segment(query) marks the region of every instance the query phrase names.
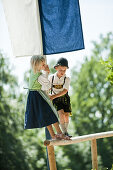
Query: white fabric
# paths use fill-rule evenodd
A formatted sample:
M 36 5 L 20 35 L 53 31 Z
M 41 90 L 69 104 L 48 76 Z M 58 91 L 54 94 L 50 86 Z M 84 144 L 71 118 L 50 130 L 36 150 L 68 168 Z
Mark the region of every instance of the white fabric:
M 57 72 L 56 73 L 49 76 L 49 80 L 52 83 L 52 78 L 54 74 L 54 80 L 53 80 L 53 85 L 63 85 L 63 88 L 60 89 L 53 88 L 53 90 L 57 94 L 60 92 L 63 91 L 63 89 L 66 89 L 69 90 L 69 85 L 70 85 L 70 78 L 66 76 L 66 74 L 62 76 L 61 78 L 58 78 L 58 76 L 57 76 Z M 64 84 L 64 79 L 65 77 L 67 78 L 65 79 L 65 84 Z M 64 85 L 63 84 L 64 84 Z M 54 94 L 54 93 L 53 93 Z
M 67 130 L 65 126 L 65 123 L 61 123 L 63 124 L 60 124 L 62 130 L 64 134 L 68 131 Z
M 2 0 L 4 11 L 6 18 L 7 23 L 10 37 L 12 46 L 13 54 L 15 56 L 29 56 L 42 54 L 43 50 L 42 49 L 42 39 L 40 22 L 39 9 L 38 4 L 38 0 Z
M 38 82 L 42 85 L 41 91 L 42 90 L 47 92 L 51 87 L 50 81 L 48 79 L 48 74 L 47 73 L 43 74 L 45 73 L 41 74 L 38 78 Z
M 66 133 L 68 128 L 69 122 L 66 123 L 65 121 L 65 125 L 66 131 Z

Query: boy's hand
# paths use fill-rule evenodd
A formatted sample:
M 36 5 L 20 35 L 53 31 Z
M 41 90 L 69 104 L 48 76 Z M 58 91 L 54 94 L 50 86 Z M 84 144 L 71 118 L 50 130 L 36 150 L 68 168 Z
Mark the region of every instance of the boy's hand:
M 56 98 L 60 97 L 66 94 L 68 91 L 69 90 L 65 89 L 64 90 L 60 92 L 57 94 L 56 94 L 49 96 L 50 100 L 52 100 Z
M 49 95 L 50 100 L 53 100 L 54 99 L 54 95 L 50 96 Z

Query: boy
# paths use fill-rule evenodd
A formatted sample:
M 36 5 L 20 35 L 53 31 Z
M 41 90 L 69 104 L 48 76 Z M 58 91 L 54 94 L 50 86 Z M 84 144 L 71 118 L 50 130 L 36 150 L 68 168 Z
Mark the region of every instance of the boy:
M 49 79 L 51 83 L 51 94 L 50 99 L 53 100 L 53 103 L 56 108 L 57 109 L 60 121 L 60 125 L 64 134 L 70 137 L 73 137 L 69 135 L 67 129 L 68 129 L 69 119 L 69 114 L 71 114 L 71 109 L 70 98 L 68 94 L 69 87 L 70 83 L 70 78 L 65 75 L 66 71 L 69 67 L 68 66 L 68 62 L 66 58 L 60 58 L 57 62 L 57 64 L 53 67 L 55 68 L 57 72 L 49 77 Z

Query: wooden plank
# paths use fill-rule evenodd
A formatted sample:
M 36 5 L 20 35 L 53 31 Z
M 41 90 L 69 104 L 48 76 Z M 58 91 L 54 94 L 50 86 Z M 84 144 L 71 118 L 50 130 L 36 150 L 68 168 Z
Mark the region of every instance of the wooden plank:
M 48 155 L 49 161 L 50 170 L 57 170 L 56 165 L 56 163 L 54 151 L 54 146 L 47 146 L 48 151 Z
M 109 132 L 104 132 L 92 134 L 80 136 L 74 137 L 70 139 L 72 140 L 48 140 L 44 141 L 44 145 L 49 146 L 53 146 L 51 145 L 55 146 L 62 145 L 67 145 L 71 144 L 78 143 L 91 140 L 96 139 L 108 137 L 112 137 L 113 135 L 113 131 L 107 131 Z
M 98 166 L 97 153 L 97 146 L 96 139 L 94 139 L 91 141 L 91 145 L 92 159 L 92 166 L 93 170 L 98 170 Z

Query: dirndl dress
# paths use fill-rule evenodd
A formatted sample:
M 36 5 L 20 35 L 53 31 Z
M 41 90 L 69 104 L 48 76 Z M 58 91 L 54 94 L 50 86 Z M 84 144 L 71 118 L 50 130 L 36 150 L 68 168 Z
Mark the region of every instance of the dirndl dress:
M 24 127 L 25 129 L 40 128 L 48 126 L 54 123 L 58 122 L 57 113 L 57 112 L 48 96 L 46 95 L 44 91 L 40 90 L 29 90 L 28 93 L 26 106 L 25 117 Z

